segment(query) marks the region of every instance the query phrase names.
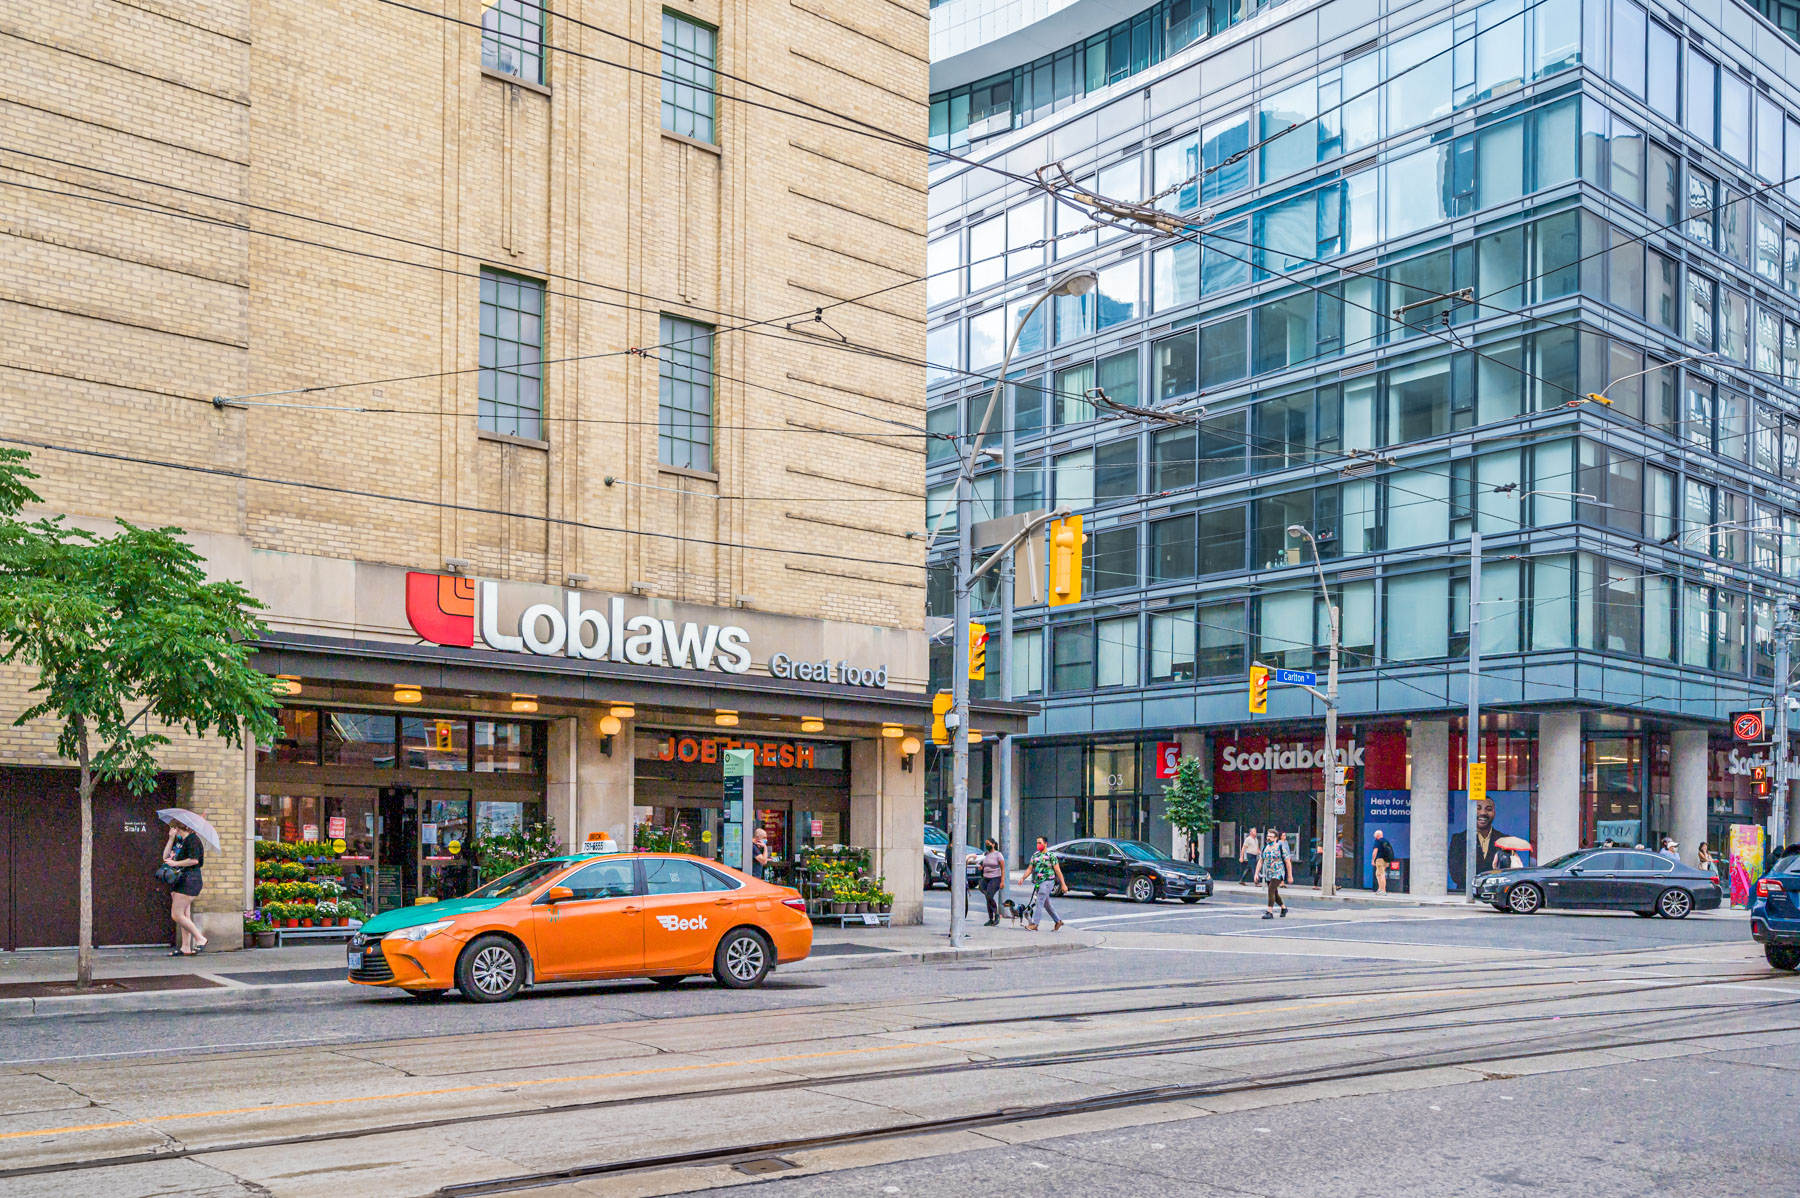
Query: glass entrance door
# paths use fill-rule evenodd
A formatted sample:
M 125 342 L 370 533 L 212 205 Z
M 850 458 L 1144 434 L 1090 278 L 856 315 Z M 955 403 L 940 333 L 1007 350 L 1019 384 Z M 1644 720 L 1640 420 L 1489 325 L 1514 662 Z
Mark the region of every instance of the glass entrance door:
M 442 899 L 460 897 L 479 885 L 461 850 L 470 837 L 470 792 L 466 790 L 426 789 L 417 792 L 419 842 L 417 850 L 421 894 Z M 452 845 L 459 850 L 452 854 Z

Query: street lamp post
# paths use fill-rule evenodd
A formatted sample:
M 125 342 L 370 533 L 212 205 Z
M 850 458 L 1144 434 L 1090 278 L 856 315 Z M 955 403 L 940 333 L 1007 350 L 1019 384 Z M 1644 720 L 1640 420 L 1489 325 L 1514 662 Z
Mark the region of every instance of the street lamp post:
M 1287 527 L 1288 536 L 1305 539 L 1311 547 L 1317 581 L 1328 612 L 1330 637 L 1327 686 L 1323 698 L 1326 706 L 1323 781 L 1319 827 L 1321 832 L 1321 860 L 1320 891 L 1321 897 L 1332 897 L 1336 891 L 1337 816 L 1335 805 L 1338 777 L 1337 723 L 1340 638 L 1340 610 L 1331 600 L 1323 572 L 1316 539 L 1309 530 L 1297 524 Z
M 1009 367 L 1022 331 L 1039 308 L 1053 297 L 1087 295 L 1098 283 L 1094 271 L 1084 268 L 1060 276 L 1024 311 L 1013 330 L 978 430 L 972 435 L 968 451 L 959 457 L 956 498 L 958 538 L 954 592 L 952 709 L 954 742 L 952 783 L 953 795 L 950 837 L 951 947 L 961 947 L 965 934 L 967 890 L 966 831 L 968 802 L 970 606 L 972 579 L 972 492 L 975 466 L 995 410 L 1001 406 Z M 1006 645 L 1003 653 L 1010 656 L 1011 646 Z

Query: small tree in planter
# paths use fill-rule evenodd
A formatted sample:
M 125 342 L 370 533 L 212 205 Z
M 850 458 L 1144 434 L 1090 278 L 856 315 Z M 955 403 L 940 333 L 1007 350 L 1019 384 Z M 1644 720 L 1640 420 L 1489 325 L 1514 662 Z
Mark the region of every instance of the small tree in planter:
M 1213 805 L 1214 793 L 1212 784 L 1202 776 L 1200 764 L 1196 757 L 1184 756 L 1179 762 L 1175 778 L 1165 788 L 1165 816 L 1170 825 L 1182 831 L 1188 842 L 1190 859 L 1196 861 L 1200 839 L 1214 827 Z

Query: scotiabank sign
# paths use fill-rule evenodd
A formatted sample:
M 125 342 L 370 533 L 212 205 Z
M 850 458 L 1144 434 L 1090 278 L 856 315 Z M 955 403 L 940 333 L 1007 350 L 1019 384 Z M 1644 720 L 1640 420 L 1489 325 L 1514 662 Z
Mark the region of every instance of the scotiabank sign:
M 501 583 L 410 571 L 406 579 L 406 610 L 411 626 L 422 639 L 445 646 L 474 647 L 479 644 L 503 652 L 739 674 L 749 673 L 753 663 L 749 631 L 737 625 L 662 618 L 647 613 L 627 614 L 625 597 L 604 597 L 593 607 L 583 592 L 563 589 L 559 602 L 533 602 L 509 617 L 501 596 Z M 864 669 L 847 661 L 800 662 L 779 651 L 768 659 L 773 676 L 885 689 L 889 677 L 886 664 Z
M 1215 789 L 1221 792 L 1245 792 L 1317 790 L 1323 786 L 1323 772 L 1331 762 L 1322 736 L 1298 734 L 1289 736 L 1215 736 L 1213 740 L 1213 778 Z M 1341 736 L 1336 750 L 1337 764 L 1360 771 L 1352 777 L 1367 787 L 1405 788 L 1407 762 L 1407 743 L 1404 727 L 1362 726 L 1355 735 Z
M 1328 763 L 1324 745 L 1309 746 L 1299 743 L 1284 744 L 1277 742 L 1259 748 L 1247 750 L 1236 743 L 1224 745 L 1215 765 L 1216 772 L 1229 773 L 1252 771 L 1298 771 L 1323 769 Z M 1353 739 L 1339 747 L 1337 764 L 1359 766 L 1363 764 L 1363 750 Z

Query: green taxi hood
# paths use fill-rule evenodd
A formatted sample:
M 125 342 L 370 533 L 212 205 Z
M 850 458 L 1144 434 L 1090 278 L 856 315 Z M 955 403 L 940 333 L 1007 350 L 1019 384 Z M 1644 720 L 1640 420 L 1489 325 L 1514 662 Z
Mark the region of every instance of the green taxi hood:
M 457 915 L 486 911 L 501 905 L 510 900 L 494 898 L 460 898 L 400 908 L 381 913 L 365 921 L 360 930 L 366 936 L 379 936 Z

